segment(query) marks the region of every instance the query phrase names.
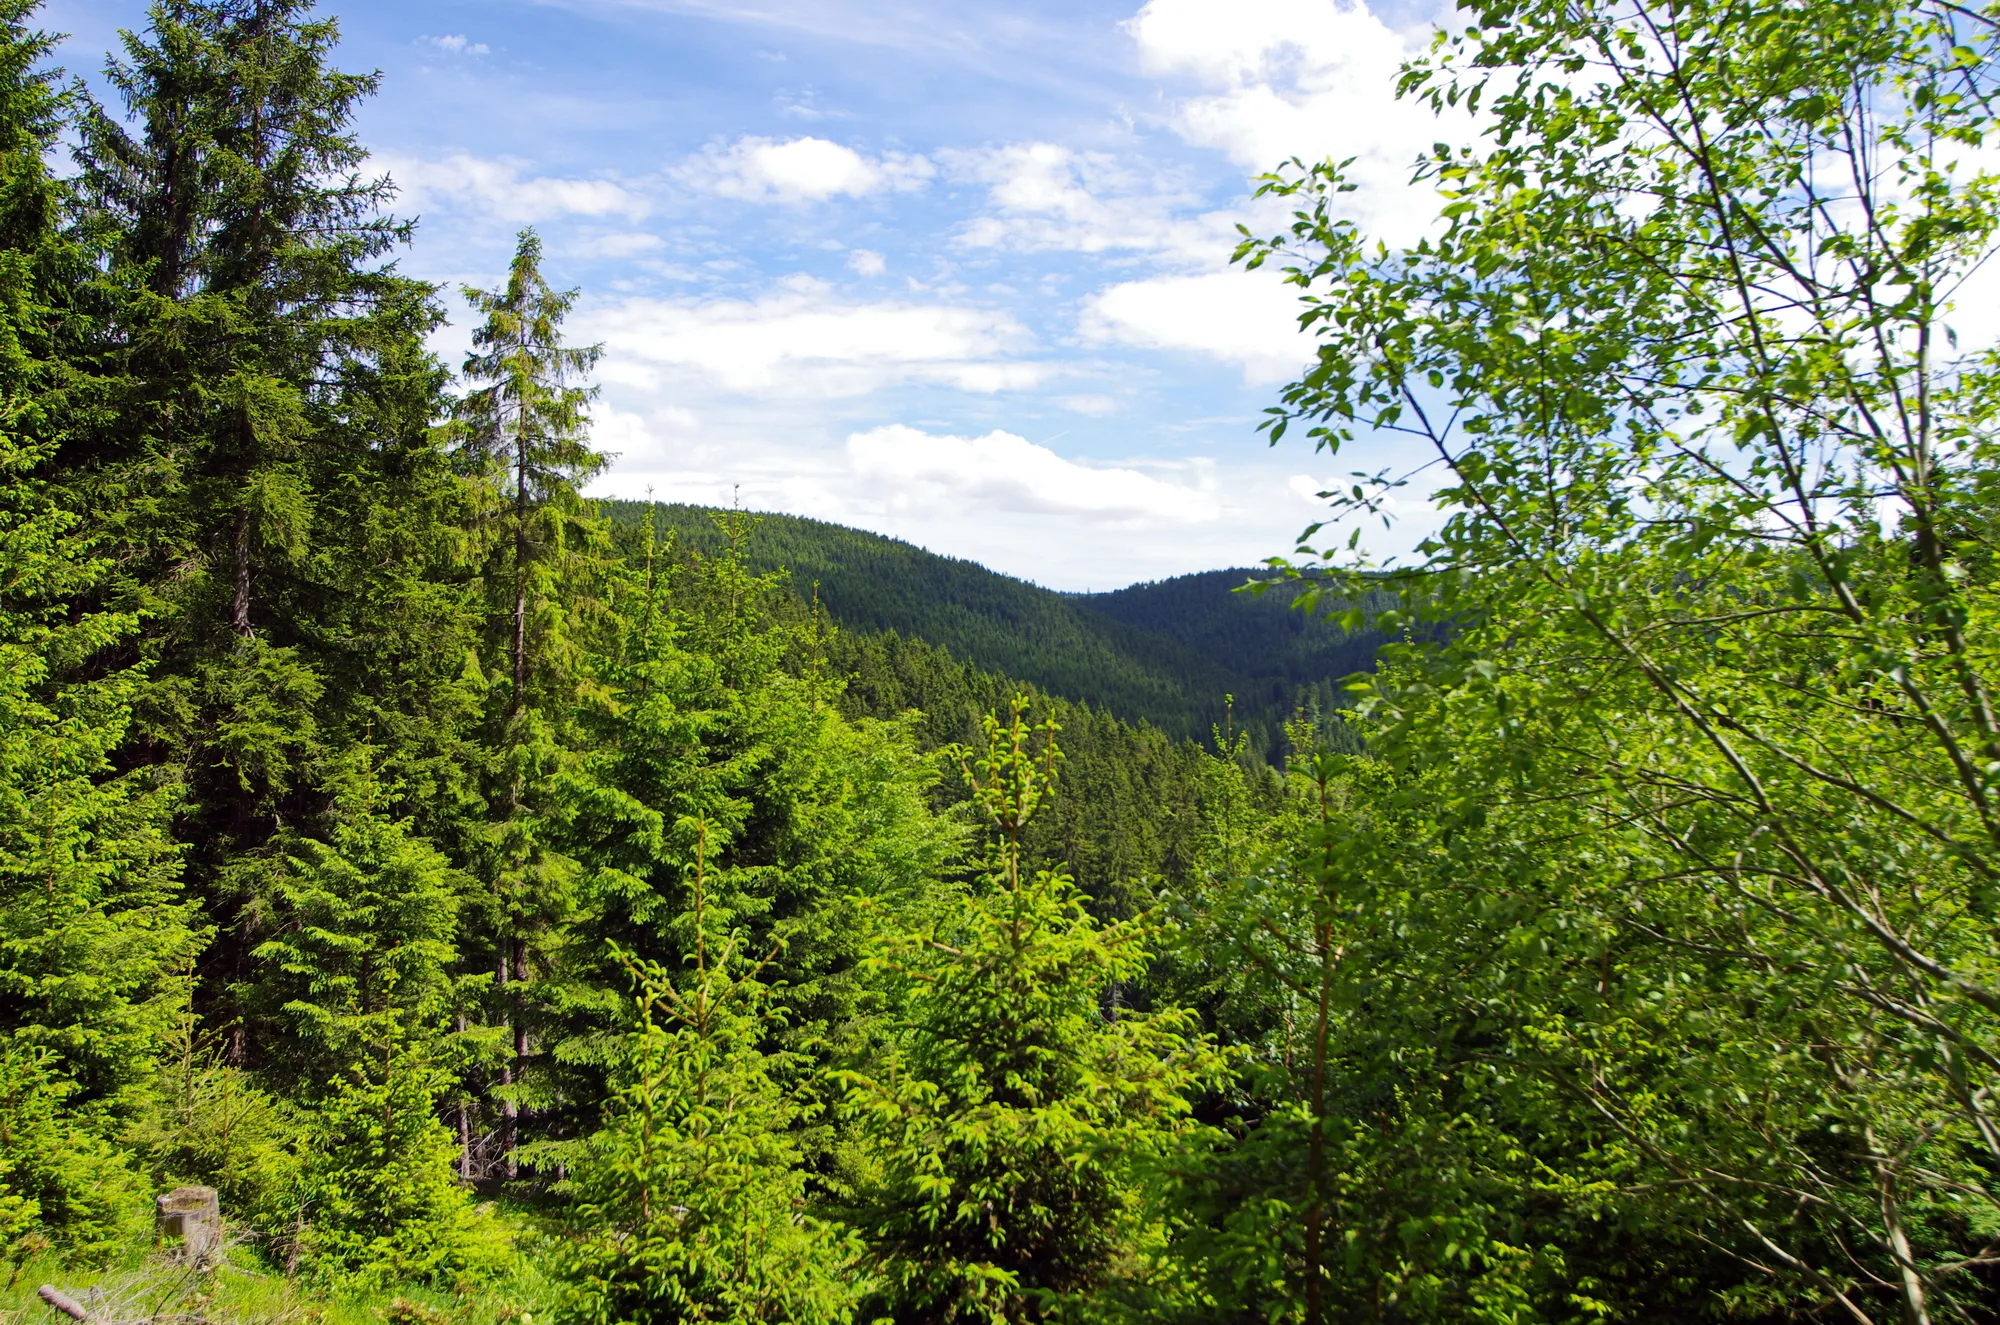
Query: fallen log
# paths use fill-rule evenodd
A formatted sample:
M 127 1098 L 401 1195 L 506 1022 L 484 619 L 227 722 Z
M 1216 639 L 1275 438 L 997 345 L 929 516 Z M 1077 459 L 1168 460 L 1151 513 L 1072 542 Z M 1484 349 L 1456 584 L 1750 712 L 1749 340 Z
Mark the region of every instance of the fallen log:
M 51 1307 L 78 1322 L 87 1322 L 88 1314 L 85 1308 L 50 1284 L 44 1284 L 38 1290 L 38 1296 Z

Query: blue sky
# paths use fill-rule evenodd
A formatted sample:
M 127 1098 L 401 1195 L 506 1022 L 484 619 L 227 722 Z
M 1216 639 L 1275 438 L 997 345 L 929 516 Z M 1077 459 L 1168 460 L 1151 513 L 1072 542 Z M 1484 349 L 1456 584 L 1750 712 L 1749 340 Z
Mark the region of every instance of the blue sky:
M 1440 126 L 1388 93 L 1396 62 L 1426 40 L 1436 11 L 1405 0 L 1375 10 L 1323 0 L 1073 0 L 1069 4 L 824 0 L 348 0 L 326 5 L 343 23 L 343 66 L 385 73 L 359 129 L 422 223 L 404 268 L 447 285 L 497 283 L 523 224 L 543 232 L 551 280 L 584 288 L 575 333 L 606 345 L 595 439 L 619 458 L 594 491 L 797 512 L 880 531 L 1062 589 L 1102 588 L 1284 553 L 1334 475 L 1396 460 L 1387 443 L 1330 461 L 1293 442 L 1266 448 L 1253 425 L 1307 356 L 1286 288 L 1226 263 L 1238 220 L 1269 230 L 1277 217 L 1251 200 L 1249 177 L 1291 155 L 1357 157 L 1356 217 L 1392 241 L 1420 231 L 1436 203 L 1407 184 L 1409 162 Z M 121 27 L 144 22 L 135 0 L 51 0 L 43 22 L 70 35 L 60 58 L 74 71 L 94 75 Z M 462 303 L 438 344 L 456 362 L 466 343 Z M 1403 545 L 1425 521 L 1422 509 L 1381 547 Z

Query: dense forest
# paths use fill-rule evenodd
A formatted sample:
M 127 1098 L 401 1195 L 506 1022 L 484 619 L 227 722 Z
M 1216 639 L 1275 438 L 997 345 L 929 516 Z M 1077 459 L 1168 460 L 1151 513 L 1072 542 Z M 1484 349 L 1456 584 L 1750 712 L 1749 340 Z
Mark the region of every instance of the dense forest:
M 798 516 L 762 515 L 742 528 L 739 553 L 752 570 L 784 573 L 796 595 L 818 604 L 850 632 L 920 639 L 980 668 L 1154 726 L 1177 738 L 1208 740 L 1218 724 L 1251 733 L 1252 748 L 1275 763 L 1282 760 L 1284 723 L 1302 708 L 1333 715 L 1345 702 L 1341 684 L 1348 675 L 1370 669 L 1383 636 L 1370 628 L 1344 630 L 1324 608 L 1312 614 L 1291 610 L 1300 589 L 1260 568 L 1206 572 L 1105 593 L 1063 594 L 881 536 Z M 731 525 L 710 508 L 609 500 L 599 503 L 600 514 L 629 541 L 647 515 L 683 549 L 714 555 L 728 543 Z
M 1474 3 L 1402 74 L 1402 93 L 1479 132 L 1420 161 L 1441 214 L 1414 246 L 1383 245 L 1351 220 L 1346 166 L 1295 161 L 1258 185 L 1290 220 L 1234 254 L 1293 282 L 1319 358 L 1266 415 L 1272 443 L 1401 435 L 1423 468 L 1356 477 L 1260 599 L 1222 599 L 1204 577 L 1058 603 L 825 527 L 590 501 L 593 348 L 564 334 L 577 296 L 531 230 L 498 287 L 463 292 L 477 321 L 462 363 L 429 350 L 445 295 L 395 265 L 415 242 L 351 126 L 377 79 L 340 70 L 337 24 L 306 0 L 161 0 L 108 64 L 109 106 L 52 68 L 32 0 L 0 0 L 0 1220 L 16 1320 L 470 1324 L 723 1322 L 1973 1322 L 2000 1319 L 2000 706 L 2000 355 L 1972 332 L 2000 214 L 1992 155 L 2000 8 L 1934 3 Z M 1347 538 L 1421 478 L 1444 519 L 1408 558 L 1381 566 Z M 1269 741 L 1197 688 L 1249 677 L 1288 721 Z M 1037 625 L 1014 656 L 983 634 L 1006 611 Z

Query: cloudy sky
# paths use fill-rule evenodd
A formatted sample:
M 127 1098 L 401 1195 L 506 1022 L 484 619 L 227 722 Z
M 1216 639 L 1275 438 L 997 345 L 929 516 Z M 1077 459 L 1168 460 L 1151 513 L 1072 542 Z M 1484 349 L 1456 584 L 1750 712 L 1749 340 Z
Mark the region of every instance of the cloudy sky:
M 1098 589 L 1284 553 L 1334 475 L 1394 461 L 1385 443 L 1330 461 L 1293 442 L 1266 448 L 1254 422 L 1308 355 L 1286 287 L 1227 265 L 1239 220 L 1266 231 L 1275 219 L 1251 202 L 1249 178 L 1291 156 L 1357 157 L 1356 215 L 1391 240 L 1415 234 L 1435 205 L 1406 184 L 1410 160 L 1440 127 L 1389 94 L 1397 61 L 1427 40 L 1437 9 L 1422 0 L 1367 7 L 1318 0 L 640 0 L 337 0 L 345 66 L 385 73 L 360 130 L 422 224 L 405 269 L 449 285 L 497 283 L 522 225 L 541 229 L 550 279 L 585 290 L 574 331 L 606 346 L 595 438 L 618 459 L 595 491 L 801 513 L 875 530 L 1063 589 Z M 144 21 L 139 0 L 50 0 L 44 21 L 70 35 L 61 57 L 74 72 L 96 73 L 119 28 Z M 440 344 L 455 362 L 466 344 L 462 303 Z

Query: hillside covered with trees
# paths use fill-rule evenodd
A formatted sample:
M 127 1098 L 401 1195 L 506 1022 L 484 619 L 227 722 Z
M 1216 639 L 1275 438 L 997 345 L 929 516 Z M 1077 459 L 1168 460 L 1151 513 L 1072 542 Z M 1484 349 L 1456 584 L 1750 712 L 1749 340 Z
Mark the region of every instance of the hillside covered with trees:
M 1335 532 L 1392 508 L 1408 474 L 1357 480 L 1264 599 L 1224 596 L 1230 571 L 1069 600 L 828 525 L 587 501 L 596 348 L 571 339 L 561 257 L 524 230 L 504 282 L 463 292 L 476 320 L 464 359 L 433 353 L 443 294 L 395 265 L 415 242 L 352 128 L 377 79 L 341 71 L 338 24 L 307 0 L 160 0 L 112 58 L 108 106 L 53 71 L 33 0 L 0 0 L 0 1227 L 15 1319 L 52 1325 L 825 1323 L 1979 1322 L 2000 1319 L 2000 587 L 2000 357 L 1972 319 L 2000 229 L 1995 110 L 2000 9 L 1949 4 L 1474 4 L 1403 72 L 1403 96 L 1482 118 L 1419 165 L 1440 193 L 1437 226 L 1406 248 L 1363 233 L 1342 164 L 1295 162 L 1260 182 L 1282 226 L 1235 253 L 1292 281 L 1319 357 L 1266 415 L 1271 441 L 1398 435 L 1423 449 L 1442 525 L 1397 566 L 1370 565 Z M 1273 743 L 1203 704 L 1247 678 Z M 1306 700 L 1369 652 L 1338 718 Z
M 1158 727 L 1176 738 L 1206 740 L 1217 725 L 1251 731 L 1253 750 L 1281 762 L 1284 722 L 1302 708 L 1331 715 L 1343 703 L 1342 681 L 1370 668 L 1384 636 L 1369 628 L 1347 631 L 1331 621 L 1326 605 L 1311 615 L 1296 608 L 1297 586 L 1278 582 L 1261 594 L 1237 591 L 1271 575 L 1267 568 L 1207 572 L 1100 594 L 1063 594 L 879 535 L 794 515 L 758 514 L 742 540 L 742 559 L 759 572 L 784 572 L 795 595 L 816 602 L 848 631 L 913 638 L 934 644 L 983 670 L 1032 683 L 1050 693 Z M 652 507 L 657 525 L 685 548 L 715 554 L 726 542 L 718 510 L 662 503 Z M 636 529 L 649 508 L 642 502 L 604 501 L 600 509 L 615 528 Z

